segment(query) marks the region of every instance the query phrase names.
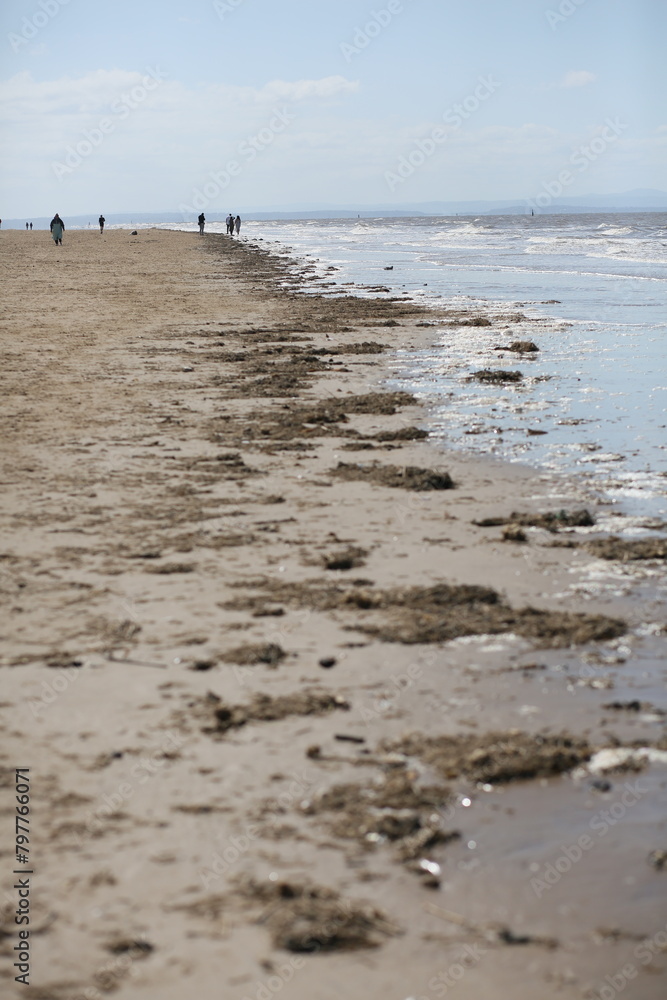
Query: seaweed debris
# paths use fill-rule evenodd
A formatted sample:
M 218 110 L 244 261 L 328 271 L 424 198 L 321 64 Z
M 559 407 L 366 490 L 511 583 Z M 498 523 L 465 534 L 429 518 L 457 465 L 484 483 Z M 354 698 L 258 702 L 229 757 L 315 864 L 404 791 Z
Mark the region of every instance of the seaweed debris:
M 667 558 L 667 539 L 661 538 L 651 538 L 626 541 L 616 536 L 611 536 L 607 538 L 595 540 L 586 544 L 587 551 L 599 558 L 624 562 Z
M 482 316 L 476 316 L 471 319 L 462 321 L 456 325 L 467 327 L 489 327 L 493 325 L 489 318 Z
M 528 353 L 537 353 L 540 349 L 534 342 L 526 340 L 517 340 L 508 345 L 500 345 L 493 349 L 498 350 L 506 350 L 512 352 L 521 354 Z
M 347 481 L 351 480 L 372 482 L 380 485 L 417 491 L 454 489 L 454 483 L 448 472 L 439 472 L 414 466 L 404 466 L 384 465 L 377 463 L 366 465 L 339 462 L 338 466 L 329 473 L 335 477 Z
M 519 371 L 483 369 L 473 373 L 468 379 L 468 381 L 477 381 L 483 383 L 494 384 L 517 383 L 523 381 L 523 374 Z
M 505 733 L 497 733 L 428 737 L 418 734 L 412 734 L 398 741 L 382 745 L 386 750 L 419 758 L 448 780 L 463 777 L 480 784 L 502 784 L 514 781 L 554 776 L 569 771 L 590 759 L 593 751 L 587 741 L 566 734 L 556 735 L 528 734 L 513 730 Z
M 383 641 L 407 644 L 446 642 L 463 636 L 512 632 L 551 648 L 608 640 L 624 635 L 628 628 L 624 620 L 591 614 L 540 610 L 529 606 L 516 610 L 502 601 L 498 593 L 489 587 L 440 583 L 427 587 L 394 588 L 382 590 L 362 582 L 348 585 L 314 580 L 292 583 L 264 579 L 243 585 L 257 587 L 279 603 L 321 611 L 340 610 L 354 612 L 390 612 L 379 624 L 369 622 L 367 614 L 353 628 Z M 223 606 L 228 609 L 253 611 L 267 599 L 252 595 L 234 598 Z
M 262 693 L 256 694 L 247 705 L 226 705 L 219 696 L 209 692 L 204 699 L 194 704 L 197 714 L 203 714 L 208 723 L 202 731 L 206 733 L 220 735 L 232 729 L 239 728 L 252 721 L 275 721 L 284 719 L 292 715 L 302 716 L 317 715 L 324 715 L 336 710 L 349 710 L 351 705 L 341 696 L 318 690 L 309 690 L 291 694 L 273 697 Z
M 365 565 L 365 560 L 368 555 L 367 550 L 357 546 L 351 546 L 347 548 L 324 556 L 322 560 L 324 567 L 329 570 L 347 571 L 355 568 L 359 568 Z
M 348 423 L 348 414 L 395 415 L 399 408 L 416 404 L 416 397 L 404 392 L 380 392 L 348 396 L 312 404 L 285 403 L 282 407 L 269 410 L 255 411 L 243 418 L 235 421 L 223 416 L 213 419 L 211 426 L 211 439 L 216 442 L 227 441 L 238 443 L 259 439 L 265 441 L 292 441 L 297 438 L 309 439 L 344 433 L 340 426 Z M 404 439 L 391 437 L 386 440 Z
M 440 811 L 449 799 L 449 789 L 444 786 L 417 784 L 417 774 L 403 763 L 388 770 L 381 780 L 362 784 L 349 783 L 336 785 L 302 807 L 306 815 L 334 814 L 329 823 L 332 834 L 340 838 L 356 840 L 364 848 L 369 849 L 388 842 L 394 845 L 397 859 L 406 864 L 413 871 L 426 877 L 426 884 L 434 887 L 437 883 L 438 864 L 424 860 L 424 851 L 460 838 L 459 832 L 444 829 Z
M 429 433 L 425 430 L 412 426 L 408 426 L 395 431 L 389 431 L 381 432 L 374 436 L 374 440 L 381 442 L 390 442 L 405 441 L 424 440 L 429 437 Z
M 241 895 L 253 903 L 263 904 L 265 908 L 257 922 L 268 926 L 275 947 L 298 953 L 312 953 L 326 951 L 351 950 L 379 947 L 384 938 L 398 935 L 401 931 L 383 912 L 368 903 L 344 898 L 335 890 L 305 881 L 289 880 L 262 883 L 250 880 L 240 886 Z
M 286 652 L 277 644 L 271 643 L 263 644 L 247 644 L 225 652 L 219 659 L 223 662 L 244 665 L 255 665 L 264 664 L 275 668 L 286 656 Z
M 569 512 L 562 510 L 555 512 L 548 512 L 540 514 L 533 514 L 517 512 L 513 512 L 507 517 L 493 517 L 471 522 L 478 527 L 493 527 L 509 525 L 515 525 L 525 527 L 539 527 L 556 534 L 563 527 L 587 527 L 595 525 L 595 520 L 587 509 L 579 509 Z

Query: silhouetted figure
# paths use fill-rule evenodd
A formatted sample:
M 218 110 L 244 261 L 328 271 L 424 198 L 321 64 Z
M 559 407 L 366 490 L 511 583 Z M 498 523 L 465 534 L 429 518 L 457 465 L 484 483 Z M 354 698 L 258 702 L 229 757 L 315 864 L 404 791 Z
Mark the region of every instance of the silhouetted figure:
M 62 245 L 62 236 L 65 229 L 64 223 L 57 212 L 50 224 L 50 228 L 53 240 L 58 245 Z
M 232 236 L 234 232 L 234 218 L 231 212 L 226 219 L 227 233 Z
M 105 222 L 106 221 L 104 216 L 102 215 L 101 214 L 98 221 L 100 229 L 100 233 L 103 234 Z
M 34 230 L 33 229 L 33 225 L 31 221 L 30 226 L 30 231 Z
M 29 224 L 27 221 L 25 225 L 26 231 L 30 230 L 29 229 Z
M 241 226 L 241 218 L 238 214 L 235 220 L 235 229 L 237 236 L 240 232 Z
M 198 216 L 199 231 L 200 235 L 204 235 L 205 217 L 203 212 Z

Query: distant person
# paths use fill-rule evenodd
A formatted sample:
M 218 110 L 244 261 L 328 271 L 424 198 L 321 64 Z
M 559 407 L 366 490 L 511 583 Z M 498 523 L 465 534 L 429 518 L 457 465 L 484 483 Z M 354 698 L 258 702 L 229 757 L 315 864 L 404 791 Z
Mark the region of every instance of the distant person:
M 64 223 L 57 212 L 50 224 L 50 228 L 54 242 L 58 245 L 62 245 L 62 236 L 65 229 Z
M 199 231 L 200 235 L 204 235 L 205 217 L 203 212 L 198 216 Z
M 227 217 L 226 222 L 227 228 L 227 232 L 229 235 L 233 235 L 234 229 L 234 218 L 231 212 Z
M 25 225 L 26 231 L 30 230 L 29 229 L 29 224 L 27 221 Z
M 238 214 L 235 220 L 235 229 L 237 236 L 240 232 L 241 226 L 241 218 Z
M 33 225 L 31 221 L 30 226 L 30 231 L 34 230 L 33 229 Z
M 98 221 L 100 229 L 100 233 L 103 234 L 104 230 L 105 221 L 106 221 L 104 216 L 102 215 L 101 214 Z

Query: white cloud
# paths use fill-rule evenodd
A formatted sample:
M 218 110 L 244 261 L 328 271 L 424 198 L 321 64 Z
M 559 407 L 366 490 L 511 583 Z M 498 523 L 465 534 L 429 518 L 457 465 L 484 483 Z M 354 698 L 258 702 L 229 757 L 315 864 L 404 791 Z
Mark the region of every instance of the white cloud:
M 357 91 L 359 87 L 359 82 L 351 81 L 341 76 L 331 76 L 318 80 L 304 80 L 293 82 L 289 82 L 277 80 L 267 84 L 257 93 L 260 99 L 272 101 L 299 101 L 311 99 L 329 99 L 340 94 L 349 94 Z
M 491 196 L 503 197 L 503 191 L 531 193 L 568 163 L 572 150 L 591 141 L 591 126 L 566 132 L 535 121 L 518 126 L 478 124 L 473 117 L 459 128 L 444 126 L 442 120 L 404 121 L 397 116 L 360 118 L 346 113 L 358 84 L 340 75 L 314 80 L 273 80 L 257 88 L 220 85 L 185 86 L 181 81 L 165 79 L 129 111 L 122 106 L 122 95 L 142 86 L 143 73 L 105 69 L 79 78 L 38 82 L 25 72 L 0 85 L 0 97 L 8 111 L 4 163 L 5 185 L 19 208 L 5 208 L 3 215 L 41 214 L 95 212 L 175 210 L 181 203 L 192 204 L 193 192 L 222 177 L 232 161 L 241 164 L 217 199 L 212 199 L 207 211 L 229 211 L 233 205 L 250 207 L 297 202 L 346 201 L 376 203 L 390 200 L 384 176 L 437 127 L 447 132 L 447 139 L 395 195 L 395 200 L 410 201 Z M 645 146 L 630 146 L 623 135 L 604 164 L 632 167 L 635 162 L 663 163 L 667 152 L 666 126 L 656 129 Z M 91 134 L 99 140 L 70 174 L 56 174 L 53 163 L 73 162 L 69 149 L 88 143 Z M 114 126 L 102 140 L 98 131 L 104 118 Z M 489 189 L 489 164 L 493 164 L 494 190 Z
M 566 74 L 559 86 L 565 88 L 575 88 L 585 86 L 593 82 L 597 79 L 595 74 L 589 71 L 583 70 L 572 70 Z
M 193 187 L 234 160 L 242 162 L 248 186 L 275 162 L 282 162 L 281 148 L 288 152 L 300 131 L 308 133 L 315 122 L 324 132 L 332 118 L 337 132 L 339 108 L 358 88 L 359 84 L 340 75 L 317 79 L 271 80 L 259 87 L 220 85 L 185 86 L 181 81 L 163 78 L 159 67 L 152 68 L 156 78 L 149 80 L 150 67 L 141 72 L 98 70 L 81 77 L 39 81 L 26 71 L 0 83 L 0 103 L 2 107 L 5 184 L 22 202 L 34 204 L 35 199 L 62 198 L 66 187 L 77 204 L 95 200 L 86 192 L 117 191 L 117 204 L 129 204 L 137 198 L 146 203 L 159 196 L 159 205 L 174 205 L 186 198 Z M 64 173 L 59 164 L 71 165 L 77 158 L 72 149 L 88 150 L 75 170 Z M 67 200 L 58 201 L 67 211 Z M 285 164 L 289 176 L 295 172 Z
M 37 118 L 41 115 L 103 112 L 126 91 L 140 85 L 152 68 L 148 67 L 145 73 L 121 70 L 97 70 L 77 79 L 66 77 L 50 81 L 35 81 L 29 71 L 22 72 L 0 84 L 0 98 L 6 119 L 16 120 L 17 116 Z M 273 80 L 259 88 L 219 85 L 211 85 L 196 91 L 189 91 L 177 81 L 170 81 L 167 75 L 155 93 L 160 106 L 176 111 L 188 105 L 192 108 L 270 104 L 277 101 L 300 102 L 310 100 L 329 100 L 334 97 L 355 92 L 360 84 L 338 75 L 315 80 L 301 80 L 295 81 Z

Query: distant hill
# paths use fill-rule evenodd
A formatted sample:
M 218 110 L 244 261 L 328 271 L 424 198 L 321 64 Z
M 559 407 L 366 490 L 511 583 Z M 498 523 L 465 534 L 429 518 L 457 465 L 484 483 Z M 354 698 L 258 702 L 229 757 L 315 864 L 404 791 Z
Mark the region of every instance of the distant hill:
M 523 199 L 416 202 L 412 203 L 334 206 L 330 205 L 319 205 L 316 209 L 297 204 L 264 208 L 261 216 L 274 218 L 321 217 L 340 217 L 359 213 L 370 217 L 398 215 L 415 216 L 443 216 L 497 214 L 530 214 L 529 199 L 533 200 L 538 192 L 532 191 Z M 667 211 L 667 192 L 648 189 L 638 189 L 618 194 L 578 196 L 555 198 L 547 209 L 540 210 L 540 214 L 587 211 L 604 212 L 644 212 Z

